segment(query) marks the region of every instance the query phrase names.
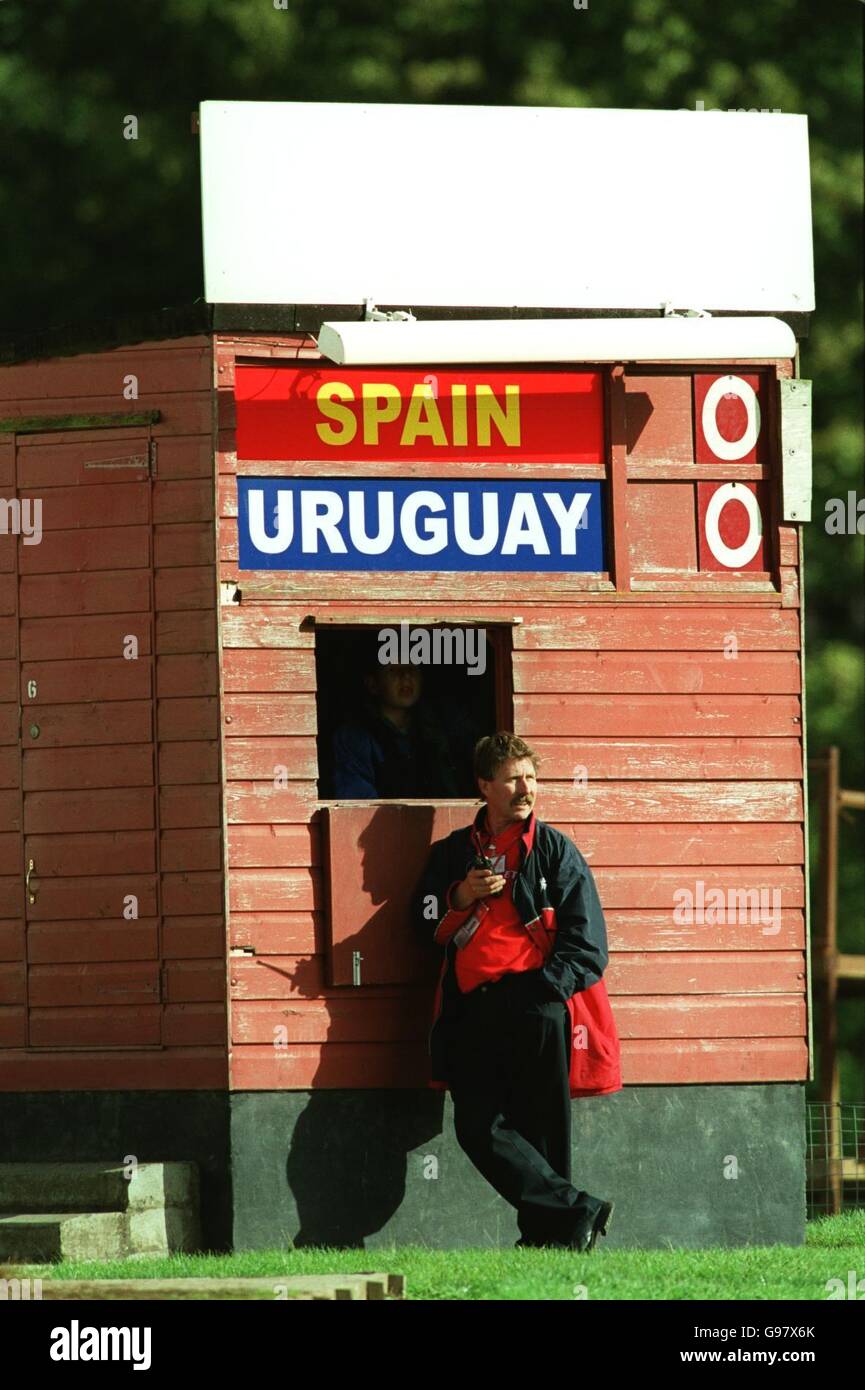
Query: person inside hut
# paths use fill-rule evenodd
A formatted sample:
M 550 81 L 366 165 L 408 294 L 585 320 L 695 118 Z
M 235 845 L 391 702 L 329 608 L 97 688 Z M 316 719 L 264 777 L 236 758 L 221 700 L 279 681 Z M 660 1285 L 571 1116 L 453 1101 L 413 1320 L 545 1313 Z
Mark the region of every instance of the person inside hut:
M 332 742 L 332 785 L 335 798 L 359 799 L 471 797 L 474 791 L 471 774 L 472 732 L 467 715 L 455 701 L 444 714 L 424 697 L 424 669 L 413 664 L 380 664 L 377 648 L 370 644 L 363 663 L 363 706 L 335 730 Z

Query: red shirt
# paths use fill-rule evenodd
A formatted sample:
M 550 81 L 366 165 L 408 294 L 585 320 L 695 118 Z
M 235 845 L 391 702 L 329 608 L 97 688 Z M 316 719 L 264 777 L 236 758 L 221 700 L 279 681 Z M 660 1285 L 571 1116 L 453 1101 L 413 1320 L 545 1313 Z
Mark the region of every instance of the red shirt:
M 525 929 L 513 901 L 513 882 L 520 863 L 520 839 L 525 822 L 519 821 L 507 826 L 495 836 L 490 834 L 488 817 L 481 837 L 485 852 L 492 861 L 496 872 L 504 872 L 507 882 L 500 896 L 480 900 L 490 908 L 468 942 L 456 955 L 456 978 L 459 989 L 465 994 L 483 983 L 496 980 L 506 973 L 541 968 L 546 960 Z

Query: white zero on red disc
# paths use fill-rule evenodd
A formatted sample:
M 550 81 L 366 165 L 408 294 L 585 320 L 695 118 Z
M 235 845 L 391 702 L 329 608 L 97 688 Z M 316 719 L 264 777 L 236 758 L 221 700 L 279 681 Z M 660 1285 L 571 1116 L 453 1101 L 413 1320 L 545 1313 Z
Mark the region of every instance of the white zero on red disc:
M 759 506 L 755 493 L 731 481 L 723 485 L 714 492 L 708 504 L 705 517 L 705 537 L 711 552 L 720 563 L 730 568 L 746 565 L 756 554 L 762 538 L 762 520 Z M 748 536 L 738 547 L 730 548 L 721 538 L 719 526 L 720 516 L 729 501 L 738 501 L 746 508 L 750 522 Z
M 701 421 L 704 437 L 709 447 L 718 458 L 730 461 L 742 458 L 754 448 L 760 431 L 761 417 L 757 395 L 751 386 L 741 378 L 733 375 L 718 377 L 708 389 L 703 404 Z M 745 431 L 739 439 L 732 441 L 724 438 L 717 427 L 716 414 L 718 405 L 722 397 L 730 394 L 737 396 L 745 408 L 747 419 Z

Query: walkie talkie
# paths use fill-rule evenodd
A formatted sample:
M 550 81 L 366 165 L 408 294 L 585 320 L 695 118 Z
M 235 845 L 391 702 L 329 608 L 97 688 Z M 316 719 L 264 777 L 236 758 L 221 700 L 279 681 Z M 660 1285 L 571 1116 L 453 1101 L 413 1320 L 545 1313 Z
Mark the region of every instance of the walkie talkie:
M 472 867 L 476 869 L 486 869 L 490 871 L 494 871 L 494 865 L 493 861 L 483 854 L 476 852 L 472 862 Z M 500 889 L 495 892 L 488 895 L 490 897 L 496 897 L 501 895 L 504 890 Z

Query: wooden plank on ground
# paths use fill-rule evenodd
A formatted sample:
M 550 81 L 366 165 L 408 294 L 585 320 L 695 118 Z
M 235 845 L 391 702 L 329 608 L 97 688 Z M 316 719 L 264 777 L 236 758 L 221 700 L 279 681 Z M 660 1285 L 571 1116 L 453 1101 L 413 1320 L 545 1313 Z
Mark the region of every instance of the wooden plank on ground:
M 361 1271 L 356 1273 L 317 1275 L 274 1275 L 264 1278 L 212 1278 L 63 1280 L 41 1277 L 41 1296 L 43 1300 L 75 1301 L 82 1300 L 235 1300 L 264 1299 L 280 1301 L 297 1298 L 321 1301 L 376 1300 L 405 1297 L 405 1275 Z M 31 1277 L 19 1266 L 0 1267 L 0 1278 L 15 1281 Z

